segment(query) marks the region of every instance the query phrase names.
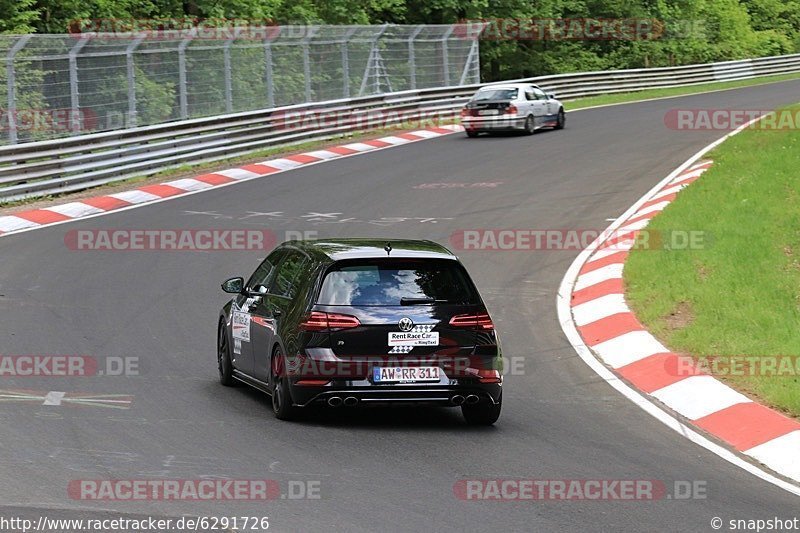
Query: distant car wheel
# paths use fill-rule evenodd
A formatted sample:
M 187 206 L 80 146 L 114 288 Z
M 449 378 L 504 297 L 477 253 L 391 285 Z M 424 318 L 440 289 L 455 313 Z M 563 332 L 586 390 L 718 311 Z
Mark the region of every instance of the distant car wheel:
M 218 364 L 220 384 L 227 386 L 233 386 L 235 383 L 232 373 L 233 368 L 230 353 L 230 344 L 228 340 L 227 329 L 224 321 L 220 320 L 218 335 Z
M 293 406 L 285 370 L 285 360 L 280 348 L 276 348 L 272 358 L 273 387 L 272 394 L 272 401 L 273 411 L 276 417 L 281 420 L 293 420 L 297 415 L 297 408 Z
M 478 137 L 479 133 L 478 131 L 472 130 L 465 130 L 466 132 L 467 137 L 471 138 L 475 138 Z
M 535 133 L 535 123 L 533 118 L 534 117 L 529 115 L 526 119 L 524 125 L 524 131 L 526 135 L 530 135 L 534 133 Z
M 561 130 L 559 129 L 564 129 L 565 125 L 565 113 L 563 109 L 560 109 L 558 113 L 556 126 L 555 124 L 554 129 Z
M 462 413 L 468 425 L 484 426 L 488 426 L 492 425 L 499 419 L 502 405 L 502 395 L 496 404 L 490 402 L 473 405 L 462 405 Z

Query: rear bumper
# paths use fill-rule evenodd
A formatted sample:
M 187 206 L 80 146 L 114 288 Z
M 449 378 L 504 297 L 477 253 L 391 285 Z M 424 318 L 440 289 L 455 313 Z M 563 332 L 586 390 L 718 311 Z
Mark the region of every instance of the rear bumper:
M 526 117 L 496 116 L 488 116 L 486 117 L 461 117 L 461 123 L 465 129 L 471 131 L 505 131 L 523 129 Z
M 502 390 L 502 384 L 483 384 L 475 382 L 445 385 L 437 384 L 427 386 L 418 384 L 398 385 L 381 385 L 355 386 L 355 382 L 339 384 L 333 381 L 326 387 L 312 387 L 291 386 L 291 393 L 295 405 L 304 407 L 314 405 L 327 405 L 330 398 L 339 398 L 344 405 L 428 404 L 444 406 L 461 404 L 471 395 L 477 396 L 478 400 L 472 403 L 498 403 Z M 355 402 L 344 401 L 355 397 Z

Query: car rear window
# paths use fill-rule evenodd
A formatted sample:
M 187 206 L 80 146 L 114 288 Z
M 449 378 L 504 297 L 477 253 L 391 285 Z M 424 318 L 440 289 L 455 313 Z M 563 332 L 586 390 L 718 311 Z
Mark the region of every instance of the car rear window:
M 316 303 L 323 305 L 382 306 L 402 305 L 403 301 L 433 299 L 437 303 L 472 304 L 478 303 L 477 292 L 462 266 L 455 260 L 375 260 L 345 261 L 335 264 L 326 274 Z M 426 302 L 415 302 L 422 305 Z
M 493 100 L 515 100 L 517 97 L 518 89 L 514 88 L 510 88 L 506 89 L 486 89 L 480 90 L 473 96 L 472 101 Z

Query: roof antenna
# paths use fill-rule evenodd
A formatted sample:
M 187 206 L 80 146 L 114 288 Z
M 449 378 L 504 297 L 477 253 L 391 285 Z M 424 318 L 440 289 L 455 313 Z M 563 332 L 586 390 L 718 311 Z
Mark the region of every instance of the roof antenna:
M 386 252 L 388 256 L 392 250 L 392 247 L 390 242 L 387 242 L 384 248 L 384 249 Z

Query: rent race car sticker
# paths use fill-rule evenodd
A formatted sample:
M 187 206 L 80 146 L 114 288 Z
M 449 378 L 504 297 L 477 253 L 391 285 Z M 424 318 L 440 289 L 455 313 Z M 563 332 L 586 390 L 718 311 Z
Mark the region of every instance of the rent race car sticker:
M 439 342 L 439 333 L 430 331 L 436 326 L 433 324 L 418 324 L 408 331 L 388 332 L 388 346 L 393 348 L 389 353 L 401 352 L 406 353 L 411 350 L 413 346 L 438 346 Z
M 408 332 L 388 332 L 388 346 L 438 346 L 439 342 L 439 332 L 419 332 L 412 331 Z

